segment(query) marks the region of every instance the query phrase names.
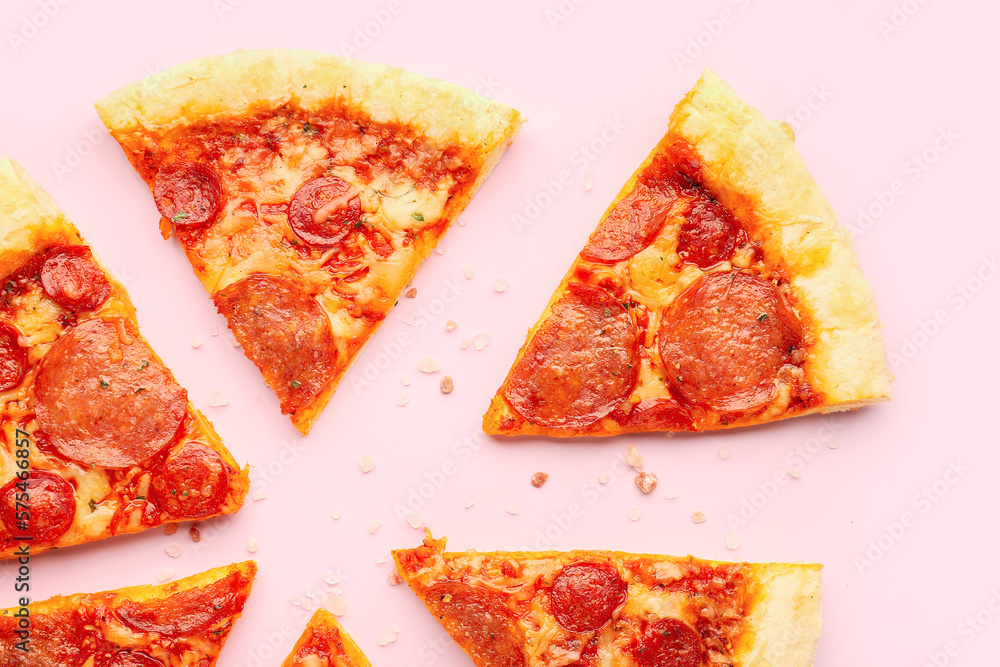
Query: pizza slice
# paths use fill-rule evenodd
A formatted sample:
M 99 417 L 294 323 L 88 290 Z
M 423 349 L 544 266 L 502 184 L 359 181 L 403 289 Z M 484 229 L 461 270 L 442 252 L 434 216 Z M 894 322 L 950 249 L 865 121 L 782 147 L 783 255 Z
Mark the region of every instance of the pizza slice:
M 266 50 L 235 53 L 188 62 L 121 89 L 96 103 L 101 118 L 152 192 L 164 237 L 175 233 L 197 274 L 237 338 L 299 430 L 306 434 L 347 370 L 453 220 L 457 219 L 523 123 L 518 111 L 459 87 L 393 68 L 303 51 Z
M 682 557 L 602 551 L 538 552 L 445 552 L 445 539 L 435 540 L 428 535 L 422 547 L 393 551 L 399 574 L 478 667 L 537 667 L 613 665 L 617 667 L 802 667 L 812 665 L 820 630 L 820 564 L 734 563 Z
M 744 102 L 711 71 L 707 71 L 672 113 L 667 133 L 614 199 L 532 330 L 483 420 L 486 433 L 508 435 L 599 436 L 648 431 L 697 431 L 758 424 L 813 413 L 853 409 L 889 398 L 889 378 L 874 299 L 859 267 L 849 237 L 794 147 L 791 127 L 769 120 Z
M 334 616 L 324 609 L 319 609 L 314 614 L 290 654 L 280 667 L 372 667 L 370 663 L 357 645 L 343 629 Z
M 7 158 L 0 158 L 0 436 L 0 558 L 38 552 L 139 531 L 161 524 L 237 512 L 249 487 L 248 467 L 240 468 L 208 421 L 188 400 L 187 393 L 139 333 L 133 306 L 123 286 L 102 265 L 70 221 L 19 165 Z
M 98 593 L 57 596 L 41 602 L 30 603 L 22 597 L 20 607 L 0 610 L 0 664 L 9 667 L 64 667 L 68 665 L 87 667 L 213 667 L 250 593 L 257 566 L 252 560 L 214 569 L 160 586 L 140 585 Z

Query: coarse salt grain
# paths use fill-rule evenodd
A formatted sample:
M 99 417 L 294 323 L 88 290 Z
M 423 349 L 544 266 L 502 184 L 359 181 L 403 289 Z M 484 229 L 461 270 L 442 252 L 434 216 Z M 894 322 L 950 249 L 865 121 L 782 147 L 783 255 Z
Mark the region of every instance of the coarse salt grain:
M 202 343 L 199 338 L 193 338 L 191 342 L 191 347 L 197 349 L 201 347 Z
M 593 171 L 588 171 L 586 175 L 585 180 L 584 186 L 586 191 L 590 191 L 593 186 Z
M 667 499 L 673 499 L 677 498 L 677 495 L 675 491 L 671 490 L 669 490 L 665 495 L 666 500 Z
M 446 249 L 444 246 L 440 246 L 436 248 L 436 253 L 440 255 L 444 255 L 446 251 Z
M 508 282 L 506 278 L 499 278 L 494 285 L 494 290 L 497 292 L 504 292 L 508 286 Z
M 262 491 L 258 491 L 252 496 L 252 500 L 257 501 L 262 500 L 267 498 L 266 493 Z
M 374 520 L 370 525 L 368 530 L 369 534 L 373 534 L 382 526 L 382 522 L 378 520 Z
M 342 597 L 335 595 L 328 595 L 323 602 L 323 607 L 332 614 L 336 616 L 343 616 L 346 611 L 346 602 Z
M 251 553 L 256 553 L 259 547 L 257 539 L 251 538 L 248 543 L 247 550 Z
M 403 580 L 395 570 L 390 571 L 387 577 L 387 581 L 390 586 L 395 586 L 400 584 Z
M 701 523 L 705 522 L 707 518 L 705 514 L 701 511 L 694 511 L 692 515 L 692 521 L 695 523 Z
M 413 325 L 416 321 L 416 315 L 412 313 L 406 313 L 401 319 L 402 322 L 407 325 Z
M 341 518 L 342 514 L 340 509 L 334 509 L 331 514 L 332 518 L 336 520 L 338 520 Z
M 214 337 L 219 335 L 219 327 L 214 325 L 210 327 L 210 335 Z
M 548 473 L 540 472 L 535 472 L 531 478 L 531 483 L 533 487 L 540 488 L 546 482 L 549 477 Z
M 223 391 L 219 390 L 213 390 L 209 392 L 208 400 L 208 404 L 213 407 L 225 406 L 228 403 L 227 398 Z
M 446 331 L 451 331 L 455 330 L 458 326 L 458 324 L 453 320 L 448 320 L 446 323 L 445 327 Z
M 467 509 L 472 507 L 475 503 L 473 496 L 469 495 L 465 500 L 464 503 L 464 507 Z
M 518 515 L 519 513 L 519 508 L 516 506 L 509 506 L 506 511 L 511 515 Z
M 375 460 L 369 455 L 366 454 L 361 457 L 359 464 L 362 472 L 367 473 L 371 472 L 375 467 Z
M 474 268 L 470 265 L 465 265 L 463 272 L 466 278 L 471 280 L 474 275 Z
M 477 334 L 473 337 L 473 342 L 476 350 L 481 350 L 490 344 L 491 340 L 490 334 L 485 332 Z
M 599 483 L 603 485 L 607 484 L 610 480 L 610 476 L 606 473 L 602 473 L 598 478 Z
M 788 473 L 791 477 L 796 479 L 800 478 L 800 473 L 797 469 L 793 468 L 788 469 Z
M 310 586 L 309 588 L 308 586 L 305 592 L 307 598 L 313 598 L 317 595 L 317 591 L 316 587 L 315 587 Z
M 411 512 L 406 515 L 406 519 L 409 524 L 412 528 L 418 528 L 422 526 L 425 520 L 423 515 L 419 513 L 415 512 Z
M 827 443 L 827 447 L 830 449 L 839 449 L 840 445 L 839 441 L 835 438 L 831 438 Z
M 454 387 L 453 380 L 451 376 L 445 376 L 441 381 L 440 385 L 440 389 L 443 394 L 449 394 L 453 391 Z
M 633 506 L 629 512 L 629 517 L 633 522 L 638 521 L 641 516 L 641 511 L 639 507 Z
M 386 558 L 384 556 L 380 556 L 375 559 L 375 563 L 378 564 L 383 564 L 386 562 Z
M 724 460 L 729 458 L 731 453 L 729 446 L 727 444 L 723 444 L 718 451 L 719 457 Z
M 401 375 L 400 380 L 401 384 L 405 386 L 410 386 L 411 382 L 411 378 L 408 374 L 405 374 Z
M 397 637 L 395 633 L 391 630 L 385 630 L 380 633 L 378 640 L 378 645 L 383 646 L 395 642 Z
M 626 449 L 626 460 L 629 466 L 638 472 L 641 471 L 643 463 L 642 457 L 634 446 L 628 445 Z
M 635 485 L 645 494 L 649 494 L 656 488 L 657 482 L 657 478 L 654 473 L 640 472 L 635 476 Z
M 440 365 L 435 358 L 427 357 L 420 360 L 417 365 L 418 370 L 424 373 L 433 373 L 440 370 Z
M 175 542 L 171 542 L 165 549 L 166 554 L 174 559 L 178 558 L 183 554 L 182 549 L 180 545 Z
M 409 399 L 407 395 L 403 393 L 400 393 L 397 399 L 396 404 L 398 406 L 404 406 L 408 403 Z
M 730 531 L 726 533 L 725 541 L 726 547 L 732 551 L 740 547 L 741 541 L 739 537 L 735 531 Z
M 174 577 L 175 571 L 173 567 L 168 567 L 159 573 L 157 576 L 158 581 L 162 583 L 167 581 Z
M 463 339 L 460 344 L 460 348 L 464 350 L 464 349 L 468 348 L 468 347 L 470 343 L 469 339 Z
M 324 573 L 323 578 L 324 582 L 331 586 L 339 583 L 340 579 L 338 574 L 332 571 L 328 571 Z

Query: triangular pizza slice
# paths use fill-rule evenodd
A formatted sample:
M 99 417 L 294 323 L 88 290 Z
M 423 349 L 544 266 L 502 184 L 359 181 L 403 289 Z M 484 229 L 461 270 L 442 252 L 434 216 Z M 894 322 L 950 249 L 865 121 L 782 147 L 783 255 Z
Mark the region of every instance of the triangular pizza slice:
M 257 567 L 253 560 L 217 568 L 163 585 L 140 585 L 98 593 L 57 596 L 41 602 L 30 602 L 22 597 L 20 606 L 0 610 L 0 664 L 9 667 L 149 667 L 214 666 L 235 622 L 240 616 L 251 590 Z
M 711 71 L 707 71 L 672 113 L 667 133 L 615 198 L 535 325 L 483 420 L 486 433 L 507 435 L 598 436 L 642 431 L 705 430 L 758 424 L 811 413 L 852 409 L 889 398 L 889 377 L 873 295 L 861 273 L 849 237 L 795 149 L 789 125 L 770 121 L 743 101 Z
M 159 524 L 233 513 L 242 506 L 249 484 L 248 467 L 240 468 L 207 419 L 189 402 L 187 394 L 139 332 L 133 306 L 123 286 L 105 268 L 71 222 L 17 163 L 0 157 L 0 498 L 0 559 L 141 531 Z
M 357 354 L 379 326 L 417 270 L 493 168 L 521 125 L 519 112 L 460 87 L 388 67 L 303 51 L 263 50 L 210 57 L 183 64 L 116 91 L 96 104 L 99 114 L 153 194 L 164 237 L 175 233 L 202 283 L 298 429 L 305 435 Z
M 314 614 L 290 654 L 280 667 L 371 667 L 371 664 L 351 637 L 347 634 L 333 615 L 324 609 L 319 609 Z
M 620 667 L 805 667 L 812 665 L 820 630 L 821 565 L 780 563 L 733 563 L 684 557 L 583 550 L 564 552 L 444 552 L 445 542 L 428 536 L 422 547 L 393 551 L 399 574 L 478 667 L 537 667 L 614 665 Z

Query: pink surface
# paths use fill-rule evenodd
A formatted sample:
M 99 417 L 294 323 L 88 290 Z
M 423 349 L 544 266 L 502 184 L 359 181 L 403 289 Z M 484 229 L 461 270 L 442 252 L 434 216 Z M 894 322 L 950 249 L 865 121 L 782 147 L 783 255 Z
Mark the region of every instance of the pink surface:
M 376 665 L 471 665 L 406 588 L 387 586 L 389 549 L 417 545 L 423 535 L 400 517 L 413 509 L 454 548 L 607 548 L 743 560 L 802 560 L 824 562 L 824 627 L 816 665 L 981 665 L 993 662 L 1000 634 L 996 473 L 1000 463 L 991 411 L 997 396 L 997 214 L 993 204 L 998 146 L 996 8 L 972 2 L 922 3 L 913 0 L 811 4 L 794 2 L 626 3 L 572 1 L 475 3 L 458 0 L 365 0 L 351 3 L 200 0 L 154 3 L 7 0 L 1 9 L 0 152 L 18 159 L 48 191 L 130 289 L 144 332 L 237 457 L 254 465 L 254 492 L 267 494 L 234 517 L 201 524 L 201 543 L 158 530 L 41 556 L 31 562 L 34 598 L 154 581 L 169 566 L 180 576 L 248 557 L 248 541 L 257 540 L 260 577 L 219 665 L 279 665 L 329 586 L 323 575 L 337 572 L 348 611 L 342 620 Z M 876 296 L 895 375 L 892 401 L 853 414 L 798 419 L 762 428 L 666 439 L 663 435 L 568 442 L 490 439 L 480 432 L 480 419 L 531 325 L 614 194 L 665 131 L 669 113 L 705 66 L 711 66 L 751 104 L 794 125 L 802 154 L 845 224 L 856 227 L 856 251 Z M 417 276 L 417 298 L 400 300 L 307 438 L 299 437 L 248 360 L 228 342 L 224 325 L 175 242 L 161 241 L 151 196 L 93 112 L 92 102 L 121 85 L 189 59 L 243 48 L 292 47 L 353 54 L 462 84 L 517 107 L 531 119 L 469 208 Z M 661 484 L 643 497 L 622 465 L 627 444 L 635 445 Z M 0 607 L 16 602 L 10 563 L 0 566 Z M 485 331 L 493 338 L 483 350 L 459 349 L 460 341 Z M 440 360 L 442 373 L 422 375 L 415 364 L 428 355 Z M 445 397 L 437 388 L 443 374 L 454 376 L 455 391 Z M 538 469 L 552 475 L 542 490 L 528 484 Z M 379 647 L 379 634 L 397 624 L 397 641 Z M 729 551 L 724 535 L 735 526 L 743 545 Z M 212 389 L 226 393 L 228 406 L 208 407 Z M 776 484 L 774 476 L 792 467 L 801 477 Z M 365 475 L 358 462 L 367 453 L 377 462 Z M 172 541 L 184 548 L 178 560 L 164 553 Z M 503 294 L 493 290 L 499 277 L 510 283 Z

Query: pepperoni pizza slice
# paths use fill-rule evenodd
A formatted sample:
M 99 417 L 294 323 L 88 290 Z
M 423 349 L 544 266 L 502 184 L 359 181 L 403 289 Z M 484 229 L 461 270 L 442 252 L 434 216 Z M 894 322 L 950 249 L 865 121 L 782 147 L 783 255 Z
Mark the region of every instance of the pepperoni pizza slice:
M 246 561 L 188 577 L 161 586 L 139 585 L 100 593 L 59 596 L 40 602 L 25 603 L 18 607 L 0 610 L 0 664 L 9 667 L 207 667 L 215 665 L 234 623 L 240 616 L 250 593 L 256 571 L 255 562 Z
M 371 664 L 351 637 L 346 633 L 333 615 L 324 609 L 316 611 L 290 654 L 280 667 L 371 667 Z
M 429 534 L 420 548 L 393 551 L 398 571 L 405 581 L 478 667 L 552 667 L 570 665 L 581 667 L 805 667 L 812 664 L 820 631 L 820 564 L 736 563 L 667 556 L 604 551 L 536 552 L 444 552 L 445 540 L 433 540 Z
M 210 57 L 186 63 L 124 88 L 96 103 L 100 116 L 152 192 L 165 238 L 174 232 L 199 277 L 250 359 L 256 364 L 297 428 L 306 434 L 352 362 L 386 316 L 419 267 L 495 165 L 523 122 L 517 111 L 462 88 L 388 67 L 303 51 L 264 50 Z
M 772 122 L 742 100 L 712 72 L 708 70 L 672 113 L 667 133 L 617 195 L 535 325 L 483 420 L 486 433 L 508 435 L 599 436 L 648 431 L 697 431 L 758 424 L 813 413 L 853 409 L 889 398 L 890 383 L 874 299 L 859 267 L 849 238 L 794 146 L 792 129 L 784 122 Z
M 241 469 L 206 419 L 188 400 L 187 393 L 139 333 L 133 306 L 123 286 L 105 269 L 73 225 L 19 165 L 4 157 L 0 163 L 0 438 L 0 558 L 72 545 L 143 530 L 165 523 L 233 513 L 241 507 L 249 485 L 248 468 Z

